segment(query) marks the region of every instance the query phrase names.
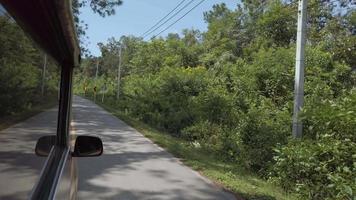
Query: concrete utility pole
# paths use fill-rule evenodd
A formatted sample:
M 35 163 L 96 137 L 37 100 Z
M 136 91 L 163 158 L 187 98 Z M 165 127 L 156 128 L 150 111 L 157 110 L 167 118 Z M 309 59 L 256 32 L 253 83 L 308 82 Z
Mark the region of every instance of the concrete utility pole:
M 302 138 L 302 129 L 303 127 L 302 122 L 299 117 L 300 111 L 303 107 L 304 95 L 304 79 L 305 57 L 305 53 L 306 33 L 307 5 L 307 0 L 299 0 L 298 11 L 298 19 L 297 36 L 296 57 L 295 80 L 294 103 L 293 118 L 293 122 L 292 131 L 294 138 Z
M 96 69 L 95 79 L 94 94 L 94 102 L 96 102 L 96 94 L 97 90 L 96 85 L 98 75 L 99 65 L 99 58 L 97 58 Z
M 102 92 L 102 102 L 104 102 L 105 95 L 106 91 L 106 85 L 105 83 L 101 90 Z
M 117 85 L 118 83 L 117 94 L 117 99 L 119 99 L 120 95 L 120 87 L 121 71 L 122 55 L 122 47 L 120 44 L 119 53 L 119 58 L 118 73 L 118 77 L 117 82 L 118 80 Z
M 100 58 L 97 58 L 96 69 L 95 79 L 97 79 L 98 75 L 99 59 Z
M 48 55 L 44 54 L 44 61 L 42 74 L 42 78 L 41 91 L 41 95 L 44 96 L 45 82 L 46 71 L 47 63 L 47 56 Z

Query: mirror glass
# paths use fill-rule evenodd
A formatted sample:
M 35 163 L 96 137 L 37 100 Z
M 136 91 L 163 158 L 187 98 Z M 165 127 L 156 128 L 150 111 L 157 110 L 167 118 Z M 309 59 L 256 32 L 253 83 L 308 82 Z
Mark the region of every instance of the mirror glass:
M 103 152 L 103 145 L 101 139 L 97 137 L 89 136 L 78 136 L 76 139 L 74 151 L 73 156 L 76 157 L 87 157 L 100 156 Z
M 56 136 L 55 135 L 52 135 L 48 136 L 44 136 L 38 139 L 35 150 L 36 154 L 36 155 L 41 156 L 48 156 L 50 152 L 53 145 L 55 145 L 56 140 Z

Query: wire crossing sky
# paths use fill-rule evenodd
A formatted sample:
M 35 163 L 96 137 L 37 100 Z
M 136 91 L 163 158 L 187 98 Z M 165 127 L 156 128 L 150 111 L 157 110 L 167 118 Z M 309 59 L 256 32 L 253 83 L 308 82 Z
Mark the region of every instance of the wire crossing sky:
M 161 27 L 165 24 L 169 22 L 169 20 L 170 20 L 174 17 L 176 16 L 182 11 L 186 8 L 192 3 L 196 0 L 191 0 L 175 13 L 161 24 L 161 25 L 150 32 L 145 36 L 145 37 L 157 30 L 157 29 Z
M 187 0 L 183 0 L 174 8 L 166 15 L 162 18 L 154 25 L 144 33 L 140 36 L 143 37 L 147 34 L 145 33 L 147 33 L 153 29 L 155 27 L 161 23 L 159 22 L 161 22 L 165 19 L 178 8 L 181 4 L 185 2 Z
M 87 7 L 82 9 L 81 20 L 84 20 L 88 25 L 87 35 L 89 38 L 89 43 L 88 48 L 94 56 L 100 55 L 100 52 L 97 43 L 102 42 L 106 42 L 108 38 L 113 37 L 117 39 L 124 35 L 129 35 L 140 36 L 147 31 L 150 27 L 161 19 L 183 0 L 149 0 L 151 1 L 143 0 L 124 0 L 122 6 L 118 7 L 116 15 L 103 18 L 95 14 Z M 235 9 L 240 0 L 205 0 L 202 4 L 192 11 L 181 20 L 166 30 L 161 36 L 165 36 L 169 33 L 181 33 L 182 30 L 186 28 L 192 28 L 204 31 L 207 29 L 207 24 L 204 23 L 203 16 L 203 12 L 211 10 L 213 5 L 216 4 L 224 3 L 231 9 Z M 187 6 L 177 17 L 182 15 L 194 6 Z M 187 0 L 179 6 L 180 8 L 188 2 Z M 172 23 L 175 18 L 171 21 Z M 176 11 L 180 9 L 177 8 Z
M 175 21 L 167 27 L 154 36 L 155 37 L 159 36 L 161 34 L 165 31 L 167 30 L 175 24 L 182 19 L 187 15 L 193 10 L 196 8 L 206 0 L 202 0 L 192 8 L 182 16 Z

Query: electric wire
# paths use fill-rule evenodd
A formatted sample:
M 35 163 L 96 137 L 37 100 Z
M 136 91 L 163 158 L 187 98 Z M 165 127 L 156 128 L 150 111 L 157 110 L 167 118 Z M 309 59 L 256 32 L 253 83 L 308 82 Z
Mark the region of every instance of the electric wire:
M 206 0 L 201 0 L 201 1 L 189 10 L 182 16 L 175 21 L 167 27 L 154 36 L 155 37 L 159 35 L 171 27 L 187 15 L 193 10 L 205 1 Z
M 187 0 L 183 0 L 178 4 L 177 5 L 177 6 L 171 10 L 171 11 L 162 18 L 155 24 L 145 32 L 143 34 L 142 33 L 140 37 L 144 36 L 144 35 L 150 31 L 155 27 L 158 25 L 172 13 L 181 5 Z
M 157 34 L 152 37 L 156 37 L 162 33 L 167 30 L 171 27 L 176 23 L 186 16 L 188 14 L 202 3 L 206 0 L 202 0 L 191 9 L 182 16 L 175 21 L 167 27 L 161 31 Z M 268 4 L 268 0 L 264 1 L 256 10 L 257 11 L 261 11 L 265 5 L 266 6 Z M 148 34 L 148 35 L 152 33 L 154 31 L 158 29 L 159 28 L 158 26 L 155 30 L 151 31 L 152 32 Z M 295 3 L 299 3 L 297 2 L 293 2 L 290 4 L 288 5 L 293 5 Z M 248 14 L 244 13 L 241 17 L 243 17 Z M 160 27 L 165 24 L 165 23 L 160 26 Z M 146 34 L 145 38 L 147 36 Z M 191 3 L 190 1 L 189 3 Z
M 191 0 L 180 9 L 176 12 L 170 17 L 157 27 L 155 28 L 151 31 L 142 37 L 144 38 L 153 33 L 158 29 L 162 27 L 162 26 L 168 22 L 174 17 L 178 15 L 178 14 L 192 3 L 196 0 Z

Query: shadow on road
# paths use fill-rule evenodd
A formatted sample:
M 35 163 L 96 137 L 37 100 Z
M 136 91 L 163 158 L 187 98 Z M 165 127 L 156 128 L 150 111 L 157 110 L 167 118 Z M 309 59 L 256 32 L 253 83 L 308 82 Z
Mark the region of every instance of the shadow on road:
M 103 140 L 104 146 L 104 153 L 101 157 L 93 158 L 78 158 L 79 183 L 78 187 L 79 193 L 79 199 L 169 199 L 235 199 L 232 195 L 224 192 L 219 188 L 200 176 L 195 172 L 179 163 L 179 161 L 170 154 L 154 145 L 147 139 L 135 130 L 91 102 L 83 98 L 75 97 L 75 103 L 73 107 L 75 132 L 79 135 L 82 134 L 99 136 Z
M 39 114 L 23 122 L 17 124 L 7 129 L 0 131 L 0 199 L 9 200 L 27 199 L 29 194 L 37 180 L 46 158 L 36 156 L 34 150 L 37 139 L 42 136 L 56 133 L 56 125 L 57 113 L 56 109 L 52 109 Z

